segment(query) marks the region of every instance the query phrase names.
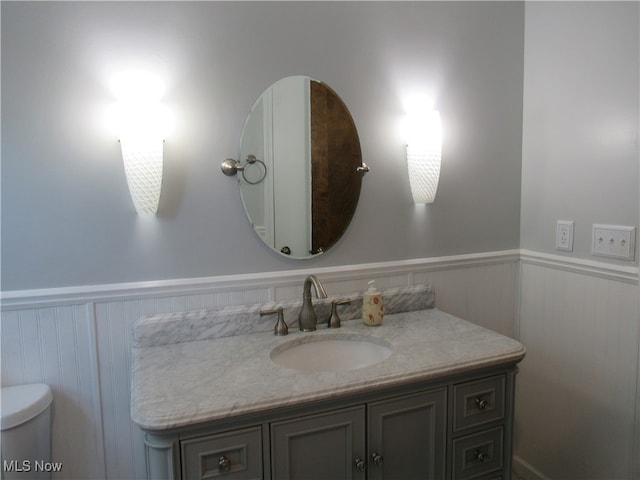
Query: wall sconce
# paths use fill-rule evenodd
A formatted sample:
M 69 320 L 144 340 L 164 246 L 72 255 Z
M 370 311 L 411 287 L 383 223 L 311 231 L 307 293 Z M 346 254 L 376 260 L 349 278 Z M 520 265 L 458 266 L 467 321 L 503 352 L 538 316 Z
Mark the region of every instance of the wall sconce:
M 113 89 L 118 100 L 110 112 L 111 121 L 118 135 L 121 147 L 125 172 L 131 197 L 137 212 L 141 214 L 156 215 L 160 197 L 163 172 L 163 150 L 164 136 L 169 132 L 172 121 L 170 113 L 159 101 L 165 90 L 161 81 L 156 77 L 141 72 L 129 72 L 114 78 Z
M 406 131 L 407 141 L 406 152 L 409 178 L 412 195 L 416 204 L 425 203 L 429 204 L 434 202 L 439 180 L 441 161 L 442 139 L 442 130 L 440 116 L 438 110 L 432 110 L 424 106 L 424 102 L 414 102 L 408 109 Z

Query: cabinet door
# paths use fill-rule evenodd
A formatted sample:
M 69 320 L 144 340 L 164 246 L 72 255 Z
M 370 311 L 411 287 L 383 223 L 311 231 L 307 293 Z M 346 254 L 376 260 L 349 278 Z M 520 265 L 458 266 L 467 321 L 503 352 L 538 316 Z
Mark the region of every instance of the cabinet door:
M 364 479 L 366 466 L 365 449 L 365 406 L 358 406 L 350 408 L 271 423 L 271 445 L 272 477 L 279 480 L 294 479 Z
M 445 476 L 446 437 L 446 389 L 441 389 L 368 404 L 368 421 L 369 441 L 368 458 L 369 464 L 368 479 L 441 479 Z

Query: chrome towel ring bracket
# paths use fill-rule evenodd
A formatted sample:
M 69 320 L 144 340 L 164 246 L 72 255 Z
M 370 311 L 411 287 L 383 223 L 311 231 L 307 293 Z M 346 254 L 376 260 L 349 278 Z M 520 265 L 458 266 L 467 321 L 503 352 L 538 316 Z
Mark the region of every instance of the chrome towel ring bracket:
M 260 183 L 265 179 L 267 172 L 267 168 L 264 162 L 258 159 L 252 154 L 248 154 L 244 164 L 234 159 L 225 159 L 221 165 L 221 169 L 224 174 L 228 176 L 232 176 L 236 175 L 238 171 L 242 171 L 242 176 L 246 183 L 254 185 Z M 247 178 L 246 173 L 249 167 L 257 164 L 261 165 L 262 173 L 257 180 L 251 180 Z M 361 165 L 357 167 L 356 171 L 364 176 L 370 169 L 363 161 Z
M 362 174 L 363 176 L 370 171 L 370 169 L 367 165 L 366 163 L 362 162 L 361 166 L 358 166 L 356 169 L 357 172 Z
M 238 171 L 242 171 L 242 176 L 246 183 L 254 185 L 261 183 L 265 178 L 267 174 L 267 168 L 265 164 L 262 160 L 257 159 L 255 155 L 249 154 L 246 158 L 244 164 L 239 161 L 232 159 L 227 159 L 222 162 L 221 169 L 224 174 L 228 176 L 236 175 Z M 262 169 L 262 172 L 257 180 L 251 180 L 247 178 L 246 171 L 253 165 L 254 165 Z

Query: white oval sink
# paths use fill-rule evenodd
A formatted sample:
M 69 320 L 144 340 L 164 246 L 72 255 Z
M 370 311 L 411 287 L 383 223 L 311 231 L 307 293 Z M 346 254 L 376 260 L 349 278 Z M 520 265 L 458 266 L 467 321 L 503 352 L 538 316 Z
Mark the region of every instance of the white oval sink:
M 280 366 L 296 370 L 311 372 L 333 372 L 354 370 L 376 364 L 388 358 L 393 352 L 391 344 L 380 339 L 357 335 L 348 334 L 322 335 L 315 336 L 311 334 L 285 343 L 273 349 L 270 355 L 271 360 Z

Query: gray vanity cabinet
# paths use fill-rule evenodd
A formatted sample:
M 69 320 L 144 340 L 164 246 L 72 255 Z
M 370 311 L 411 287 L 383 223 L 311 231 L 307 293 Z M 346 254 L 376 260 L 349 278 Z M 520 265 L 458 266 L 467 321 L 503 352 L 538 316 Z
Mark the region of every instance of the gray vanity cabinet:
M 304 479 L 387 480 L 392 479 L 509 480 L 511 469 L 513 413 L 516 368 L 497 367 L 478 374 L 468 372 L 453 378 L 413 384 L 305 405 L 296 405 L 234 419 L 230 417 L 225 420 L 167 432 L 146 432 L 148 479 L 192 480 L 221 479 L 260 479 L 275 480 Z

